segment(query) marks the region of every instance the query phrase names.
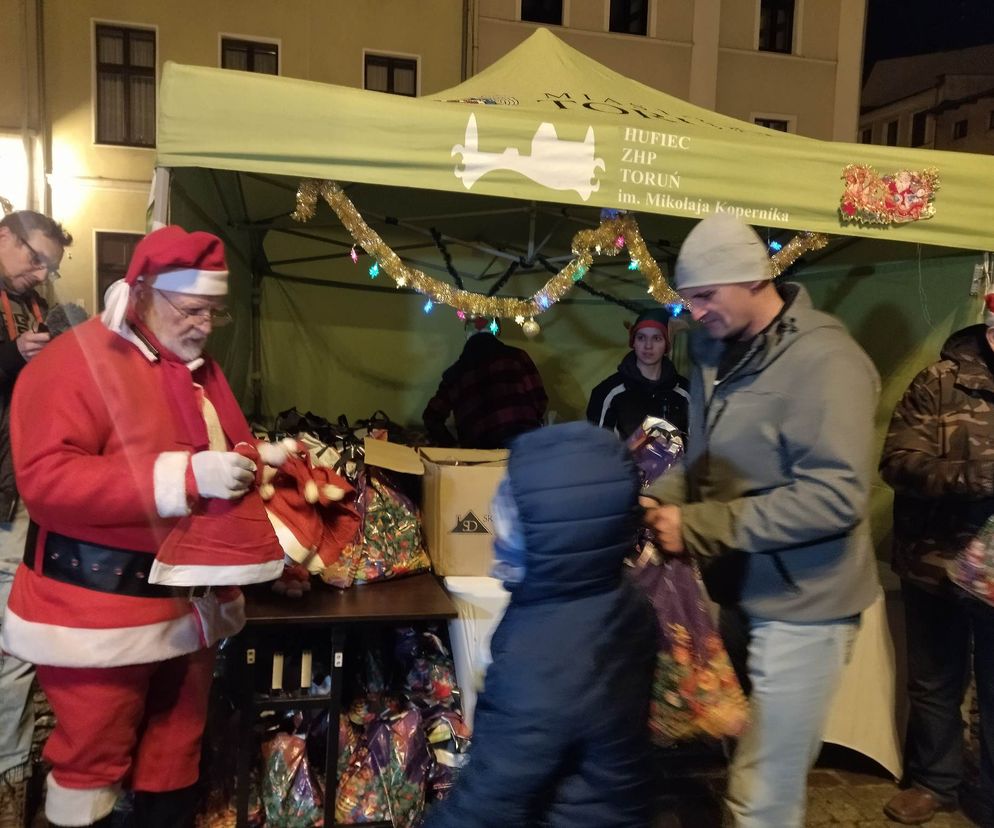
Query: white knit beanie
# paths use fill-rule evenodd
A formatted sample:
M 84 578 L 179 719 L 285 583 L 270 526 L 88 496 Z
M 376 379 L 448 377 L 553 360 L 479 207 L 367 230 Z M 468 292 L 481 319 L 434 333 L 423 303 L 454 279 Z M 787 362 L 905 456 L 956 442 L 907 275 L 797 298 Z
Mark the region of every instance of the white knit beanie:
M 774 278 L 766 246 L 755 230 L 730 213 L 716 213 L 699 222 L 687 236 L 680 250 L 675 268 L 674 287 L 678 290 L 714 285 L 750 282 Z

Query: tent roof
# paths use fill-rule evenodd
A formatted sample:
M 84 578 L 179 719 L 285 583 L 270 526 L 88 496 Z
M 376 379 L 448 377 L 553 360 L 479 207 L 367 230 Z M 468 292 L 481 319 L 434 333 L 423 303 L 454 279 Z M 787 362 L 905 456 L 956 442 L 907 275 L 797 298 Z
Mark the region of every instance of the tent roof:
M 292 79 L 167 63 L 163 74 L 159 120 L 158 165 L 169 167 L 195 167 L 443 191 L 698 218 L 720 209 L 737 209 L 752 224 L 977 249 L 994 248 L 994 229 L 989 220 L 989 193 L 994 182 L 994 158 L 970 154 L 826 142 L 765 129 L 700 108 L 619 75 L 541 29 L 502 59 L 455 88 L 417 99 Z M 870 163 L 881 173 L 936 167 L 940 181 L 934 218 L 883 228 L 841 223 L 839 216 L 843 168 L 850 163 Z

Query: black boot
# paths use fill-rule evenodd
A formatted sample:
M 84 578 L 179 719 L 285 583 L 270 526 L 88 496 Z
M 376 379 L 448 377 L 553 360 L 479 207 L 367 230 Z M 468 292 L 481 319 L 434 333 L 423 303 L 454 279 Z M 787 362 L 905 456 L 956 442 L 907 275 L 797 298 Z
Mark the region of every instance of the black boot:
M 136 791 L 134 797 L 134 825 L 138 828 L 194 828 L 199 791 L 197 784 L 186 788 L 173 791 L 155 793 Z

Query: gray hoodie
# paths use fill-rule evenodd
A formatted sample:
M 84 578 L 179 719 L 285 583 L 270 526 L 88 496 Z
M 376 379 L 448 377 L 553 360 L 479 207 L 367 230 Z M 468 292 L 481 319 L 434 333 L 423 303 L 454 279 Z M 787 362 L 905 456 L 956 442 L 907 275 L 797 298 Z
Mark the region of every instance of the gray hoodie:
M 648 493 L 664 502 L 682 505 L 683 543 L 700 560 L 703 576 L 713 599 L 724 605 L 740 605 L 752 617 L 797 622 L 817 622 L 847 617 L 861 612 L 876 598 L 878 582 L 867 520 L 867 508 L 873 464 L 873 426 L 880 381 L 872 362 L 833 316 L 814 310 L 805 289 L 790 282 L 777 286 L 787 305 L 780 318 L 754 341 L 747 357 L 720 381 L 715 381 L 724 344 L 697 330 L 691 340 L 692 373 L 688 451 L 684 467 L 665 476 Z

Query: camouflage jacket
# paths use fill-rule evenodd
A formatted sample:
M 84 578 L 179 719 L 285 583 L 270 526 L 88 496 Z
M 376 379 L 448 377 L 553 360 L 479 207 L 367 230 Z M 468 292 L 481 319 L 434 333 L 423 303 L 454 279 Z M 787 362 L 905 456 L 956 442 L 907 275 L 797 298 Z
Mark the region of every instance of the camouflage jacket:
M 985 326 L 977 325 L 955 332 L 943 346 L 940 360 L 917 374 L 893 413 L 880 465 L 881 476 L 894 490 L 893 569 L 899 575 L 929 586 L 944 583 L 946 563 L 964 547 L 994 510 L 994 375 L 987 360 L 992 356 L 985 338 Z

